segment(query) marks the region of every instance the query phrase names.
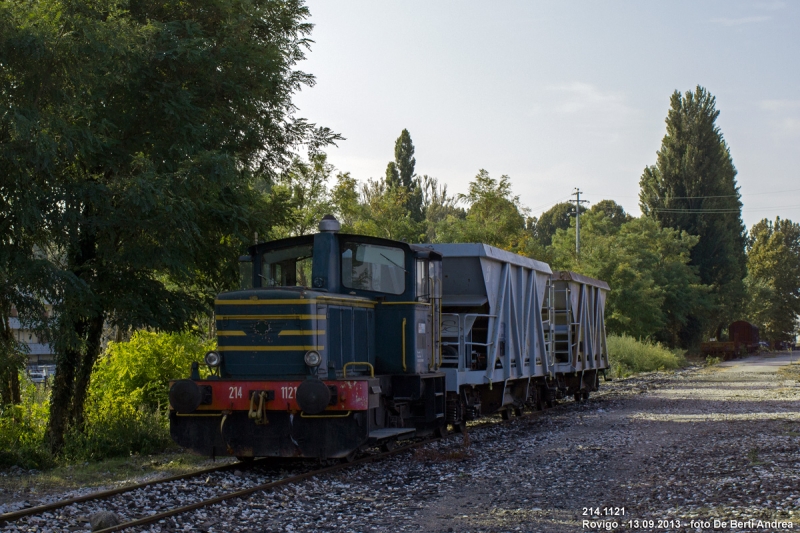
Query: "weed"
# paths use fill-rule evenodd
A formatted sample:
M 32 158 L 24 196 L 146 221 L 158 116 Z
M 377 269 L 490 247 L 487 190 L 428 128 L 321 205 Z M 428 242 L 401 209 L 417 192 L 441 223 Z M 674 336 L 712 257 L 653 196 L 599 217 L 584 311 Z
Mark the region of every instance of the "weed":
M 676 369 L 686 365 L 686 358 L 678 351 L 671 351 L 659 343 L 647 341 L 641 341 L 626 335 L 621 336 L 609 335 L 608 340 L 608 348 L 610 361 L 612 369 L 611 374 L 615 377 L 625 377 L 635 373 L 662 370 Z
M 722 361 L 721 357 L 708 355 L 706 358 L 706 366 L 714 366 L 720 363 Z
M 753 466 L 763 464 L 759 459 L 759 452 L 758 448 L 752 448 L 748 453 L 747 455 L 748 459 Z

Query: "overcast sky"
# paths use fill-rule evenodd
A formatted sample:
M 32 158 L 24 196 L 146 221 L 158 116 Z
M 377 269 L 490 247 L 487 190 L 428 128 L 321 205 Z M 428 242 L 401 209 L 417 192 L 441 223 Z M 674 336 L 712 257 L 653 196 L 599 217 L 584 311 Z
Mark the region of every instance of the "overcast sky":
M 342 134 L 346 139 L 328 150 L 330 162 L 360 180 L 382 177 L 393 154 L 394 142 L 404 127 L 410 131 L 416 150 L 416 173 L 438 177 L 453 192 L 463 192 L 481 167 L 494 177 L 509 174 L 515 192 L 536 217 L 579 187 L 591 203 L 610 197 L 638 216 L 638 182 L 645 166 L 653 164 L 662 139 L 671 92 L 705 86 L 715 97 L 721 114 L 717 122 L 731 150 L 744 205 L 743 218 L 748 227 L 762 218 L 779 216 L 800 222 L 800 2 L 669 1 L 661 2 L 616 1 L 610 2 L 308 0 L 315 44 L 300 68 L 317 76 L 317 86 L 302 91 L 295 99 L 302 116 Z

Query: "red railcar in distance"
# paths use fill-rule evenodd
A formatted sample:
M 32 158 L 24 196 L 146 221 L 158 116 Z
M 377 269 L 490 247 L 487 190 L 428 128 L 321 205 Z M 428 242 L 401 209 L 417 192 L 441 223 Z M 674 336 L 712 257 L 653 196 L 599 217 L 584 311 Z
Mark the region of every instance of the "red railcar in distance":
M 720 356 L 724 359 L 730 359 L 735 357 L 744 353 L 755 353 L 759 347 L 759 328 L 750 323 L 745 321 L 735 321 L 729 325 L 728 334 L 728 341 L 711 341 L 701 343 L 701 351 L 702 355 Z
M 749 353 L 753 353 L 757 351 L 759 346 L 759 328 L 750 323 L 745 321 L 736 321 L 730 324 L 728 337 L 730 341 L 735 342 L 740 351 L 743 347 Z

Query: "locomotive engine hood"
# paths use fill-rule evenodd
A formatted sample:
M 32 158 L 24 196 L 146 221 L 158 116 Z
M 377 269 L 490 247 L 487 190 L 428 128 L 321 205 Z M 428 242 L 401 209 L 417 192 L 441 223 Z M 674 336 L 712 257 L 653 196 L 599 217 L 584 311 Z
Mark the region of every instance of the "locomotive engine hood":
M 263 376 L 302 377 L 308 376 L 312 369 L 305 362 L 307 352 L 324 353 L 324 328 L 325 314 L 318 309 L 317 294 L 311 291 L 289 288 L 238 291 L 220 294 L 215 302 L 218 350 L 222 356 L 221 377 L 250 378 Z

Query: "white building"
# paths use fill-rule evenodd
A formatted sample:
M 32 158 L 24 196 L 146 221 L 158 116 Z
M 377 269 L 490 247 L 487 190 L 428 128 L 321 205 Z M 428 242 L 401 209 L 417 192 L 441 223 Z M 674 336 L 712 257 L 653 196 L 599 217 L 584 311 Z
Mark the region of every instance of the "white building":
M 28 351 L 28 367 L 32 366 L 51 365 L 55 364 L 55 356 L 50 344 L 46 340 L 39 337 L 36 332 L 30 330 L 23 327 L 18 317 L 17 310 L 12 307 L 9 319 L 9 325 L 13 332 L 14 338 L 19 342 L 27 345 Z M 47 313 L 50 314 L 51 310 L 51 305 L 46 305 Z

